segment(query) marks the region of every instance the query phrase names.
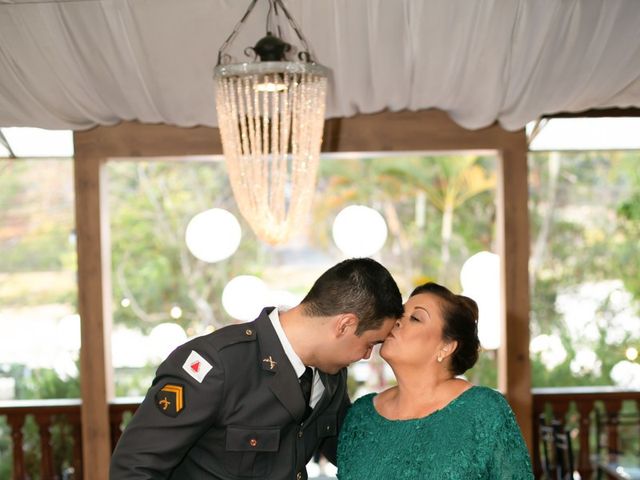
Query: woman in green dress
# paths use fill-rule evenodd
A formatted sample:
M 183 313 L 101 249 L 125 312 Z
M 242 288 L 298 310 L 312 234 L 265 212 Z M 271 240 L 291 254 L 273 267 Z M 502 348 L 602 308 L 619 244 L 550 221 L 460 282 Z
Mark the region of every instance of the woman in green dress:
M 340 433 L 338 451 L 338 479 L 345 480 L 432 479 L 437 480 L 507 479 L 533 479 L 529 455 L 511 408 L 500 393 L 487 387 L 475 386 L 458 377 L 474 365 L 478 359 L 479 343 L 477 331 L 478 307 L 469 297 L 454 294 L 444 287 L 434 283 L 428 283 L 415 288 L 405 306 L 405 312 L 383 344 L 380 354 L 391 365 L 397 380 L 397 385 L 377 395 L 372 394 L 359 398 L 351 408 Z

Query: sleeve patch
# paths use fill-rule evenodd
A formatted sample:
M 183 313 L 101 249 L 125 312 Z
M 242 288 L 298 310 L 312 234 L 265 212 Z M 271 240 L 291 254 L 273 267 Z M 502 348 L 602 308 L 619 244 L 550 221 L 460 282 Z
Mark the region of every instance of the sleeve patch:
M 198 353 L 193 349 L 183 365 L 183 369 L 193 378 L 200 383 L 202 383 L 205 377 L 212 368 L 212 365 L 208 362 Z
M 184 386 L 177 384 L 166 384 L 155 394 L 155 403 L 160 412 L 171 417 L 177 417 L 179 413 L 185 408 L 184 395 Z

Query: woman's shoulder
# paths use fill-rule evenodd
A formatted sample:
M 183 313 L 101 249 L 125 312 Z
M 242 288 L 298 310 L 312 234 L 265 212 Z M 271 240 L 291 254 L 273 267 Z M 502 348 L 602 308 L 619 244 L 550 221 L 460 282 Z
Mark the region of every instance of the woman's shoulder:
M 504 396 L 501 392 L 493 388 L 484 386 L 475 385 L 470 389 L 479 401 L 481 401 L 501 406 L 508 406 L 508 405 Z
M 479 415 L 486 419 L 492 417 L 502 419 L 513 416 L 511 407 L 502 393 L 492 388 L 484 386 L 473 386 L 466 392 L 466 398 L 469 400 L 468 405 Z
M 355 400 L 353 402 L 349 409 L 347 416 L 346 424 L 350 426 L 370 421 L 375 416 L 372 401 L 376 394 L 374 393 L 369 393 L 359 397 Z
M 377 394 L 375 393 L 368 393 L 361 396 L 356 399 L 353 403 L 350 410 L 355 411 L 366 411 L 370 409 L 374 398 Z

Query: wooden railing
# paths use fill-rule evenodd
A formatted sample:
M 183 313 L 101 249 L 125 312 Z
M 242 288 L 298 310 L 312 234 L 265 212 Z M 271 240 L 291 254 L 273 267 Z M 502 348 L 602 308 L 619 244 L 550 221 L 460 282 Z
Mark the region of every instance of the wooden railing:
M 71 435 L 64 439 L 73 445 L 71 466 L 73 478 L 82 478 L 82 460 L 80 420 L 80 400 L 17 400 L 19 401 L 0 402 L 0 417 L 5 417 L 10 431 L 12 450 L 12 476 L 14 480 L 21 480 L 28 478 L 25 464 L 24 445 L 24 434 L 23 430 L 28 416 L 33 416 L 36 424 L 40 442 L 40 479 L 62 479 L 62 470 L 61 465 L 55 465 L 51 441 L 51 427 L 55 424 L 63 424 L 71 427 Z
M 79 399 L 66 399 L 64 400 L 21 400 L 0 402 L 0 421 L 5 420 L 11 437 L 12 453 L 12 480 L 24 480 L 30 478 L 26 463 L 25 425 L 30 416 L 34 421 L 39 439 L 40 464 L 39 468 L 40 478 L 44 480 L 61 480 L 82 479 L 82 448 L 80 423 L 81 419 L 80 413 L 81 403 Z M 110 404 L 111 442 L 114 448 L 120 436 L 123 420 L 127 412 L 134 412 L 142 398 L 135 399 L 120 399 Z M 71 447 L 71 458 L 55 458 L 52 441 L 52 429 L 54 425 L 67 429 L 61 440 Z
M 533 400 L 533 456 L 532 460 L 536 478 L 540 478 L 541 470 L 538 431 L 539 416 L 543 414 L 549 419 L 559 420 L 564 425 L 571 430 L 574 445 L 576 449 L 576 468 L 580 474 L 582 479 L 590 479 L 594 471 L 593 458 L 596 453 L 595 449 L 598 442 L 595 425 L 596 409 L 600 412 L 600 416 L 606 416 L 609 420 L 610 428 L 605 432 L 608 437 L 607 442 L 609 446 L 614 447 L 618 445 L 617 418 L 625 403 L 633 403 L 635 406 L 625 405 L 625 407 L 640 410 L 640 391 L 633 391 L 612 387 L 574 387 L 570 388 L 538 388 L 532 390 Z
M 0 402 L 0 420 L 4 419 L 9 427 L 13 454 L 13 480 L 23 480 L 28 478 L 25 464 L 24 441 L 24 424 L 29 415 L 34 419 L 39 436 L 40 454 L 40 475 L 42 479 L 82 479 L 82 452 L 80 422 L 80 400 L 36 400 L 30 401 L 20 401 Z M 620 412 L 625 402 L 635 403 L 635 409 L 640 411 L 640 391 L 632 391 L 608 387 L 578 387 L 574 388 L 551 388 L 533 389 L 533 425 L 537 427 L 539 415 L 543 414 L 561 421 L 571 429 L 575 440 L 577 468 L 584 480 L 590 478 L 593 472 L 592 457 L 595 440 L 593 433 L 595 408 L 598 408 L 611 419 L 615 419 Z M 110 404 L 111 443 L 114 448 L 121 433 L 126 414 L 135 411 L 141 399 L 119 399 Z M 72 449 L 72 459 L 54 459 L 51 440 L 51 427 L 55 424 L 67 425 L 69 434 L 64 439 Z M 533 450 L 533 464 L 536 477 L 540 477 L 539 438 L 534 427 Z M 609 445 L 616 445 L 618 441 L 616 428 L 607 431 Z M 70 468 L 63 472 L 63 463 L 70 464 Z

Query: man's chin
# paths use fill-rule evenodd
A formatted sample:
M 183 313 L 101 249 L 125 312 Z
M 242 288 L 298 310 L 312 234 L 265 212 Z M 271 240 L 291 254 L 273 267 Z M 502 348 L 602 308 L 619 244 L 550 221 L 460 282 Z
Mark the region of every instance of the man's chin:
M 334 366 L 330 367 L 318 367 L 319 370 L 325 373 L 330 375 L 334 375 L 341 371 L 346 366 Z

